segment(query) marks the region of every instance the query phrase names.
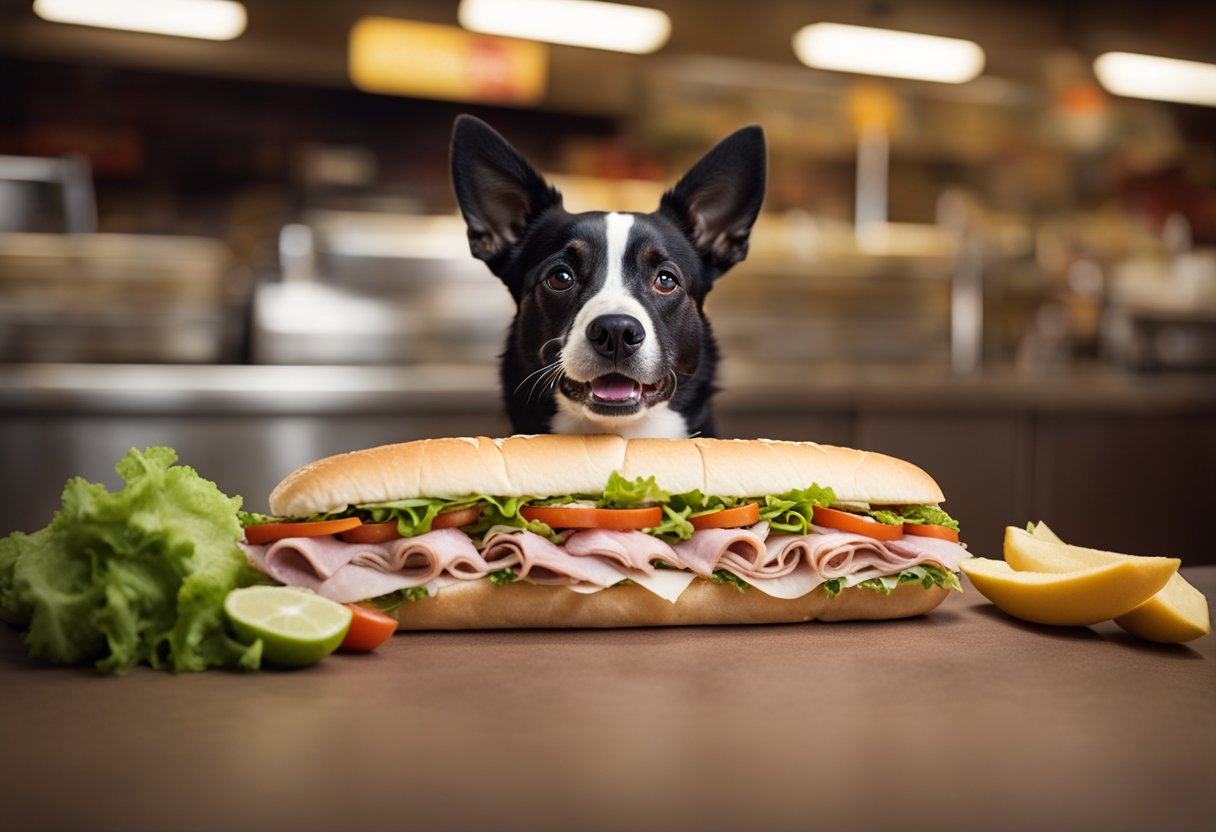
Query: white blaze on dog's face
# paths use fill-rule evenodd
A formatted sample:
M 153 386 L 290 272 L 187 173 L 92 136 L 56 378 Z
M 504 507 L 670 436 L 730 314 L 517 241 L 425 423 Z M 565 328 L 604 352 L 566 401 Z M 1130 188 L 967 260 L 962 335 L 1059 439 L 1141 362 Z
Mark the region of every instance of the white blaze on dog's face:
M 648 214 L 581 214 L 563 231 L 572 241 L 566 252 L 544 262 L 538 275 L 538 289 L 520 301 L 521 326 L 555 336 L 550 346 L 559 366 L 554 392 L 556 411 L 551 427 L 561 432 L 611 432 L 642 436 L 685 436 L 690 433 L 689 420 L 670 405 L 678 403 L 681 382 L 696 375 L 709 341 L 708 327 L 699 307 L 710 285 L 700 278 L 699 257 L 686 237 Z M 520 344 L 532 341 L 521 331 Z
M 598 423 L 633 422 L 644 416 L 655 403 L 648 400 L 674 370 L 664 366 L 651 311 L 634 292 L 645 289 L 627 258 L 634 218 L 631 214 L 609 213 L 604 216 L 605 259 L 603 279 L 577 311 L 562 349 L 561 364 L 566 379 L 557 388 L 559 420 L 567 425 L 582 422 Z
M 562 207 L 561 198 L 509 144 L 480 121 L 461 116 L 453 136 L 453 179 L 474 255 L 486 261 L 509 288 L 518 306 L 501 362 L 504 393 L 513 428 L 520 432 L 611 432 L 629 436 L 682 436 L 714 433 L 710 407 L 717 352 L 702 305 L 715 279 L 746 254 L 748 236 L 764 195 L 764 138 L 759 128 L 744 128 L 716 146 L 665 197 L 656 213 L 569 213 Z

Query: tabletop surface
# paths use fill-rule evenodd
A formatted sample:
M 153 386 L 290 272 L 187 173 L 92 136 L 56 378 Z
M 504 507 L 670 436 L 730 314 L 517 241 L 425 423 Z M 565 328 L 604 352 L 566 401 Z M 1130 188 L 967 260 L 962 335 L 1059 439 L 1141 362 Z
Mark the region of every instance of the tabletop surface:
M 6 830 L 451 829 L 1011 829 L 1209 829 L 1216 784 L 1216 641 L 1212 635 L 1180 647 L 1139 643 L 1109 623 L 1092 628 L 1050 628 L 1016 622 L 997 611 L 969 586 L 927 617 L 895 622 L 720 628 L 400 634 L 372 655 L 336 655 L 310 670 L 248 674 L 213 672 L 178 677 L 142 669 L 118 678 L 37 665 L 26 658 L 16 631 L 0 626 L 0 821 Z M 1183 573 L 1210 598 L 1216 597 L 1216 567 L 1194 567 Z

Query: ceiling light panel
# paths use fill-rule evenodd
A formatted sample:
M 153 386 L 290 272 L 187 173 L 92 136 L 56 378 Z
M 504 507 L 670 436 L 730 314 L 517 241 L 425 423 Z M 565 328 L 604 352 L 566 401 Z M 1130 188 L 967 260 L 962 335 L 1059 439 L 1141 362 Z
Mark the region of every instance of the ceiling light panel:
M 805 65 L 818 69 L 957 84 L 972 80 L 980 74 L 985 64 L 985 54 L 978 44 L 965 40 L 890 30 L 832 23 L 816 23 L 804 27 L 795 34 L 793 44 L 796 55 Z
M 590 0 L 462 0 L 457 15 L 461 25 L 472 31 L 560 44 L 639 54 L 651 53 L 662 47 L 670 37 L 671 25 L 668 15 L 656 9 Z

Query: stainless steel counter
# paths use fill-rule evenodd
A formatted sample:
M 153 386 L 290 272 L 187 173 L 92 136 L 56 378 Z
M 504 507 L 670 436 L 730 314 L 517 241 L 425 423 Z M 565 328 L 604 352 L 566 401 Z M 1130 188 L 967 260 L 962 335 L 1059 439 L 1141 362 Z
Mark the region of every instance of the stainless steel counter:
M 999 554 L 1004 527 L 1044 519 L 1072 542 L 1124 551 L 1181 556 L 1189 563 L 1216 563 L 1206 525 L 1216 494 L 1216 377 L 1129 375 L 1093 368 L 1037 378 L 1003 371 L 963 378 L 931 370 L 864 370 L 825 365 L 788 369 L 726 366 L 717 410 L 720 435 L 811 440 L 884 452 L 915 462 L 937 479 L 974 552 Z M 182 366 L 42 365 L 0 367 L 0 533 L 38 528 L 52 517 L 64 480 L 75 475 L 117 486 L 112 465 L 128 448 L 162 444 L 177 448 L 183 460 L 257 510 L 266 511 L 266 496 L 282 476 L 307 461 L 343 451 L 430 436 L 510 433 L 493 367 Z M 1129 513 L 1147 499 L 1153 502 L 1153 522 L 1131 522 Z
M 0 366 L 0 413 L 37 411 L 107 413 L 335 413 L 462 409 L 497 416 L 501 399 L 495 367 L 429 365 L 424 367 L 191 365 L 28 364 Z M 1216 375 L 1136 375 L 1095 366 L 1039 375 L 1000 370 L 965 377 L 930 368 L 855 368 L 836 365 L 755 367 L 728 363 L 723 367 L 718 405 L 722 414 L 796 411 L 833 414 L 858 408 L 970 411 L 1057 411 L 1141 413 L 1216 413 Z

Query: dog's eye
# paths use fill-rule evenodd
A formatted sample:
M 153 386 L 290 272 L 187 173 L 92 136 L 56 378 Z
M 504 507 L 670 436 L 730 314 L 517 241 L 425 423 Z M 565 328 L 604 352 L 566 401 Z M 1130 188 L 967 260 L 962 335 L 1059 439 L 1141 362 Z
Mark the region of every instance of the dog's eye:
M 571 273 L 565 268 L 558 268 L 549 274 L 545 281 L 547 286 L 554 291 L 564 291 L 572 287 L 575 283 L 575 279 Z
M 654 288 L 661 293 L 668 294 L 674 291 L 679 285 L 677 278 L 672 273 L 665 271 L 659 272 L 654 281 Z

